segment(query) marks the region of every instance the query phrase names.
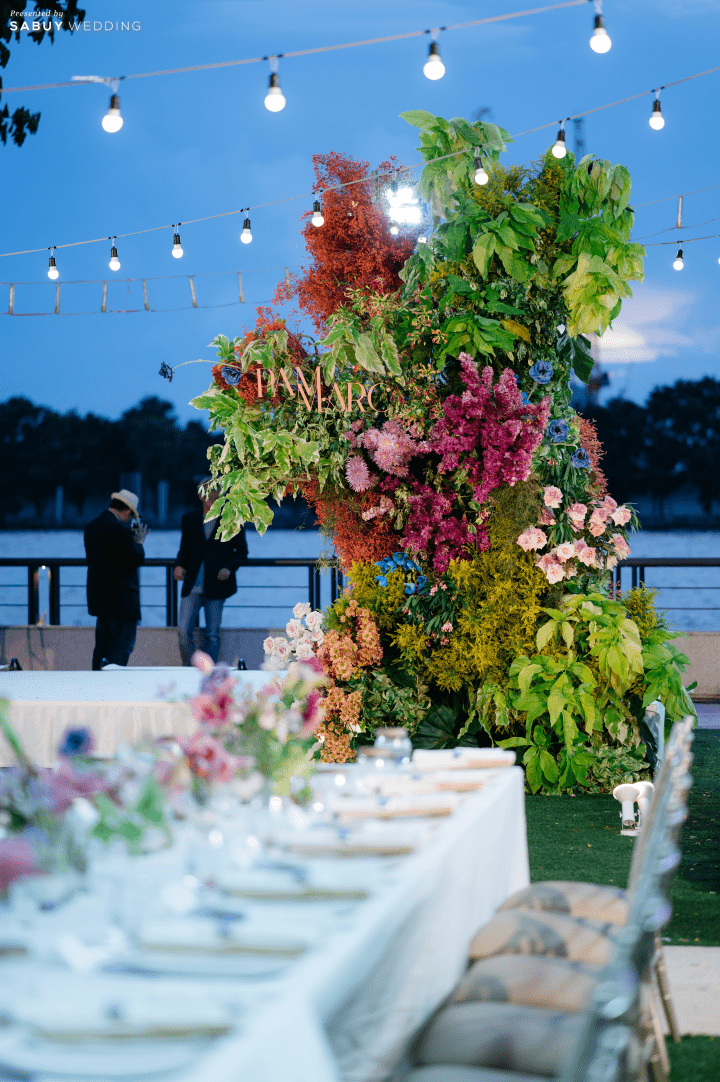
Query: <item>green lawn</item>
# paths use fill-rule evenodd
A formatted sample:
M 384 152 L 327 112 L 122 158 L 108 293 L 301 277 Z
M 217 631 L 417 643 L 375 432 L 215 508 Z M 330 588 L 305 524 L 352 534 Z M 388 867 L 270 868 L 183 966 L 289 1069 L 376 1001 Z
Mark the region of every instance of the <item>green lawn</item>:
M 625 886 L 633 844 L 633 839 L 620 836 L 619 805 L 610 795 L 597 796 L 528 796 L 526 802 L 531 875 L 533 881 L 552 879 L 587 881 Z M 720 946 L 720 731 L 697 730 L 693 749 L 696 758 L 692 768 L 694 783 L 689 800 L 689 814 L 681 840 L 683 859 L 671 887 L 673 918 L 663 934 L 667 943 Z

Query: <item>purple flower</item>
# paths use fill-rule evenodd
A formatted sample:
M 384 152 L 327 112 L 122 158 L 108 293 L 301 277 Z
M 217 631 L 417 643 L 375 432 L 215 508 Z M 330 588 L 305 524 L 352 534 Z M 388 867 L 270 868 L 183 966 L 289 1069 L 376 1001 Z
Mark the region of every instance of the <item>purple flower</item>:
M 547 428 L 547 436 L 552 443 L 561 443 L 565 441 L 569 432 L 569 427 L 566 421 L 559 419 L 550 422 Z
M 69 728 L 65 730 L 61 739 L 58 749 L 58 755 L 66 757 L 70 757 L 78 755 L 88 755 L 95 749 L 95 740 L 92 731 L 86 727 L 82 727 L 75 729 Z
M 587 451 L 584 448 L 580 448 L 575 451 L 570 460 L 572 465 L 580 469 L 591 469 L 591 462 Z
M 547 384 L 553 378 L 554 372 L 553 366 L 550 362 L 541 360 L 535 363 L 529 370 L 529 374 L 533 380 L 540 384 Z

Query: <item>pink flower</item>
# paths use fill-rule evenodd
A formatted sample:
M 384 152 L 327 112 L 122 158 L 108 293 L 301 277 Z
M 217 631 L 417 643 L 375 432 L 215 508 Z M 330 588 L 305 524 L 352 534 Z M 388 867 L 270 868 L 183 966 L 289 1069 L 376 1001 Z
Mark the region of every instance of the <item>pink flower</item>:
M 604 508 L 608 515 L 610 515 L 617 509 L 618 505 L 614 499 L 608 495 L 606 495 L 603 501 L 601 506 Z
M 595 568 L 598 566 L 596 549 L 582 542 L 583 547 L 579 552 L 577 547 L 580 542 L 576 542 L 575 546 L 578 557 L 581 563 L 590 568 Z
M 438 591 L 438 587 L 439 586 L 435 585 L 431 587 L 429 592 L 430 596 L 434 596 Z
M 631 512 L 625 505 L 621 506 L 611 513 L 611 517 L 614 524 L 618 526 L 626 525 L 631 520 Z
M 555 486 L 547 486 L 544 490 L 544 502 L 546 507 L 553 508 L 558 508 L 562 502 L 563 494 L 561 490 Z
M 356 492 L 363 492 L 370 488 L 374 482 L 375 478 L 370 472 L 364 460 L 359 455 L 352 455 L 348 457 L 345 470 L 346 477 L 351 488 Z
M 597 537 L 606 531 L 607 514 L 602 508 L 598 508 L 592 511 L 590 518 L 588 528 L 592 536 Z
M 548 540 L 546 534 L 541 530 L 535 527 L 529 527 L 517 538 L 517 542 L 524 551 L 540 549 L 545 546 Z
M 630 555 L 631 550 L 625 538 L 620 534 L 612 534 L 612 540 L 615 551 L 620 558 L 624 558 Z
M 238 764 L 236 759 L 228 753 L 220 742 L 216 739 L 199 731 L 189 738 L 179 736 L 175 738 L 186 756 L 191 770 L 199 777 L 212 782 L 229 782 L 232 778 Z
M 447 621 L 442 625 L 441 630 L 443 632 L 452 632 L 453 626 L 451 622 Z
M 13 881 L 23 876 L 44 874 L 41 868 L 37 865 L 34 852 L 28 841 L 22 837 L 0 839 L 0 897 L 4 896 Z
M 313 648 L 310 642 L 302 641 L 298 643 L 295 652 L 296 656 L 299 660 L 306 661 L 310 659 L 314 654 Z
M 575 564 L 568 564 L 564 566 L 564 570 L 565 578 L 568 579 L 576 577 L 578 572 L 577 565 Z
M 564 578 L 564 570 L 554 557 L 550 554 L 546 554 L 536 561 L 536 566 L 542 570 L 551 584 L 558 582 Z
M 538 521 L 540 525 L 550 526 L 554 524 L 556 520 L 551 509 L 547 507 L 543 507 L 540 512 L 538 517 Z
M 199 670 L 204 676 L 208 676 L 213 670 L 215 666 L 213 660 L 205 653 L 201 651 L 196 651 L 193 655 L 191 661 L 192 665 L 199 669 Z
M 583 526 L 588 509 L 586 505 L 575 502 L 567 510 L 567 514 L 573 526 L 578 529 Z
M 613 555 L 608 555 L 606 562 L 606 570 L 612 570 L 616 566 L 618 561 L 617 556 Z
M 567 542 L 559 545 L 552 554 L 561 562 L 563 563 L 575 557 L 576 553 L 574 544 Z

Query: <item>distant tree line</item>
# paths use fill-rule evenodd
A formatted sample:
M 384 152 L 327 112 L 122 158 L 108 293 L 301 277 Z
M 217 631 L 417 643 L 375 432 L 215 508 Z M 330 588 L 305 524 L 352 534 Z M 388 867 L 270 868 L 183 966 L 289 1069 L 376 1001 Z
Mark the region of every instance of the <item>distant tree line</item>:
M 604 451 L 602 468 L 607 477 L 610 492 L 619 502 L 647 494 L 660 503 L 680 489 L 692 490 L 707 515 L 712 514 L 713 502 L 720 502 L 720 380 L 707 377 L 697 381 L 679 380 L 671 386 L 661 386 L 652 391 L 645 406 L 618 397 L 603 406 L 589 405 L 581 409 L 582 414 L 595 423 Z
M 5 525 L 31 504 L 37 521 L 48 520 L 58 485 L 63 487 L 64 502 L 80 515 L 87 499 L 105 499 L 119 486 L 122 473 L 138 472 L 142 475 L 143 501 L 152 507 L 160 480 L 169 483 L 169 507 L 188 508 L 196 499 L 197 481 L 208 473 L 207 447 L 221 436 L 209 434 L 202 422 L 194 420 L 180 426 L 171 403 L 149 395 L 114 421 L 89 413 L 83 417 L 75 411 L 60 413 L 19 396 L 0 403 L 0 445 L 2 449 L 2 468 L 0 472 L 0 519 Z

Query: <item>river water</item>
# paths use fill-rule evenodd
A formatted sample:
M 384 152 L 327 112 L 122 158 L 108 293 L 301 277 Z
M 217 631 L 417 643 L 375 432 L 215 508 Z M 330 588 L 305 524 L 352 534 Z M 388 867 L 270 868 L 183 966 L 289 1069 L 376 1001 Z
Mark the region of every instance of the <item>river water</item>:
M 282 626 L 289 619 L 294 603 L 307 600 L 308 578 L 305 568 L 241 568 L 238 574 L 239 593 L 225 605 L 224 626 L 255 627 Z M 646 572 L 646 585 L 659 588 L 657 605 L 668 612 L 669 621 L 680 630 L 720 630 L 720 568 L 650 569 Z M 644 532 L 631 536 L 632 556 L 675 558 L 720 556 L 720 532 Z M 0 531 L 0 557 L 84 557 L 82 531 Z M 323 553 L 325 541 L 317 531 L 271 529 L 262 537 L 252 528 L 247 529 L 249 555 L 254 558 L 316 558 Z M 0 625 L 21 624 L 27 620 L 26 569 L 0 568 Z M 61 574 L 61 622 L 78 625 L 93 623 L 85 607 L 85 568 L 65 568 Z M 143 625 L 156 626 L 165 624 L 165 570 L 145 567 L 141 572 Z M 179 545 L 180 531 L 158 530 L 149 532 L 145 545 L 147 557 L 175 557 Z M 41 572 L 40 613 L 48 609 L 47 575 Z M 324 574 L 321 586 L 322 605 L 329 604 L 329 575 Z M 630 571 L 623 573 L 623 589 L 630 586 Z

